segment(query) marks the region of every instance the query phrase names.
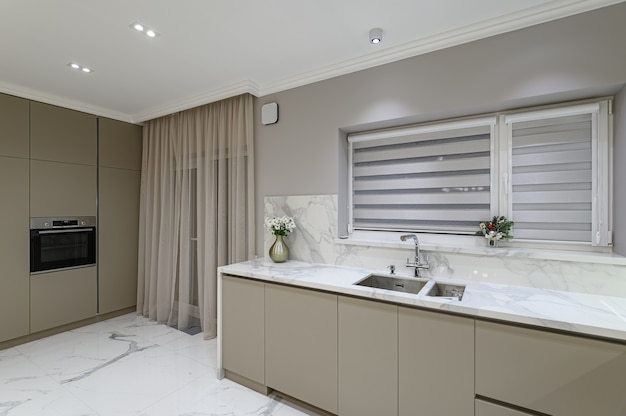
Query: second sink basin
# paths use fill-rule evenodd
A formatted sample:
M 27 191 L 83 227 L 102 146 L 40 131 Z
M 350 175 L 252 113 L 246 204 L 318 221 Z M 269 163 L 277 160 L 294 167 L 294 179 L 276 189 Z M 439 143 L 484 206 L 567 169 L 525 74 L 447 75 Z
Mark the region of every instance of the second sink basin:
M 456 298 L 461 301 L 465 290 L 465 286 L 461 285 L 441 283 L 436 283 L 430 290 L 427 294 L 427 296 L 436 297 L 445 297 Z
M 384 275 L 371 274 L 354 285 L 356 285 L 402 292 L 417 294 L 425 286 L 428 281 L 427 279 L 409 278 L 400 278 Z

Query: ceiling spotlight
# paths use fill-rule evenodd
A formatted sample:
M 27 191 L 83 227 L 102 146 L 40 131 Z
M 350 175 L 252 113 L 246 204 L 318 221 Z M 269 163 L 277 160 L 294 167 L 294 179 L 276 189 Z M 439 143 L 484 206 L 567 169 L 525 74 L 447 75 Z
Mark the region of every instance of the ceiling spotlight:
M 129 27 L 140 33 L 141 33 L 151 38 L 155 38 L 158 34 L 155 30 L 150 28 L 139 22 L 134 22 L 129 25 Z
M 382 36 L 383 32 L 381 28 L 374 28 L 370 30 L 369 35 L 370 43 L 373 44 L 377 44 L 381 42 L 382 40 Z
M 93 71 L 92 69 L 83 66 L 74 62 L 71 62 L 67 64 L 67 66 L 75 70 L 77 70 L 86 73 L 92 73 Z

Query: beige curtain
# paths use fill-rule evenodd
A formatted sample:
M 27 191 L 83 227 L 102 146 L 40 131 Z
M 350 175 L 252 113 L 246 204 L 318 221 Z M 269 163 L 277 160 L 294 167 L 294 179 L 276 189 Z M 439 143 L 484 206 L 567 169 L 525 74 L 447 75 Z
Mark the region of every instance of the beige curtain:
M 145 122 L 143 132 L 143 153 L 141 183 L 138 290 L 137 311 L 151 319 L 184 329 L 200 324 L 206 338 L 216 337 L 216 316 L 217 266 L 246 260 L 253 257 L 255 240 L 253 171 L 253 109 L 252 96 L 247 94 Z

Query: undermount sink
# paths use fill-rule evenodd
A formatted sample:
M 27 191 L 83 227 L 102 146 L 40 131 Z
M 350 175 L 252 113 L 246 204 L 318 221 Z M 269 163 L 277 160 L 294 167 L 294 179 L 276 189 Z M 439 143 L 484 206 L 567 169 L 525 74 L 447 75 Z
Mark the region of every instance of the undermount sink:
M 456 298 L 461 301 L 465 290 L 465 286 L 461 285 L 441 283 L 436 283 L 430 290 L 427 294 L 427 296 L 436 297 L 443 297 Z
M 400 278 L 384 275 L 372 274 L 361 280 L 355 283 L 355 285 L 395 291 L 416 294 L 425 286 L 428 280 L 415 278 Z

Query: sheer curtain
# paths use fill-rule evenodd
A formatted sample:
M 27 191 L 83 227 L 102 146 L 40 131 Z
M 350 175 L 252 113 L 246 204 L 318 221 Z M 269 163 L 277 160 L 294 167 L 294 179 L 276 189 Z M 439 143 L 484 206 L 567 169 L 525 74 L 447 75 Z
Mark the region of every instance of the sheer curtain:
M 249 259 L 254 253 L 255 242 L 253 168 L 253 109 L 252 96 L 245 94 L 240 96 L 177 113 L 146 122 L 143 131 L 143 153 L 141 183 L 137 312 L 151 319 L 184 329 L 200 324 L 205 338 L 215 337 L 217 332 L 216 299 L 218 266 Z

